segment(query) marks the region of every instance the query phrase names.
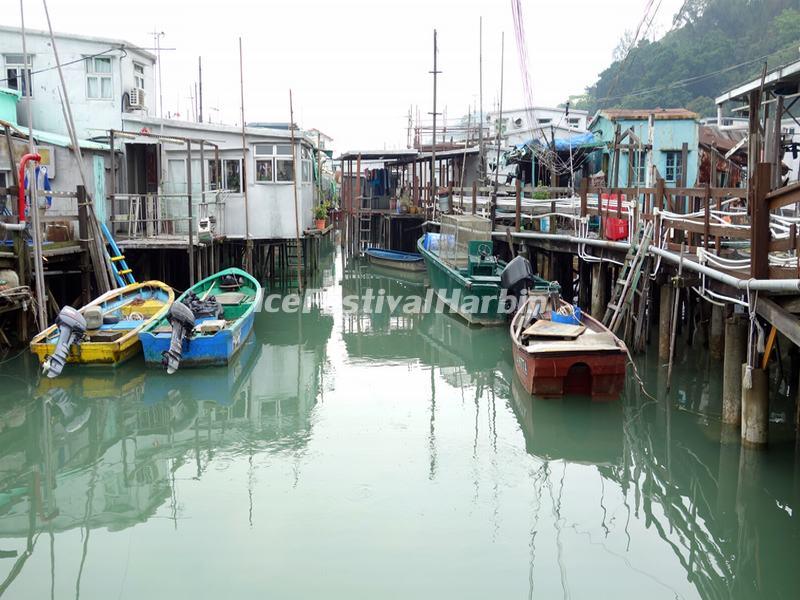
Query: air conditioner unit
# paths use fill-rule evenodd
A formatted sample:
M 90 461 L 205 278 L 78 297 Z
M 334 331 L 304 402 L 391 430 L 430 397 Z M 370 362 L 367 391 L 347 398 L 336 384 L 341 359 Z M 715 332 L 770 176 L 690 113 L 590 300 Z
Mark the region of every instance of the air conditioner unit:
M 132 88 L 129 93 L 129 104 L 131 109 L 143 109 L 145 106 L 145 93 L 144 89 L 140 88 Z

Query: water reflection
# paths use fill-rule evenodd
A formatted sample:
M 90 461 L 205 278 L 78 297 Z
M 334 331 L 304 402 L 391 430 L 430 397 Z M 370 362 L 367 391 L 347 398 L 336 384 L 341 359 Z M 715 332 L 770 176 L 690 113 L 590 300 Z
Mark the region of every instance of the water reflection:
M 0 407 L 0 597 L 109 598 L 250 597 L 264 589 L 278 597 L 445 597 L 796 598 L 800 593 L 798 502 L 800 482 L 792 445 L 779 443 L 762 453 L 742 451 L 718 425 L 718 371 L 697 375 L 691 364 L 707 360 L 700 352 L 680 354 L 670 394 L 651 401 L 631 380 L 619 403 L 602 404 L 572 397 L 559 400 L 530 398 L 515 377 L 505 328 L 473 328 L 449 315 L 407 315 L 386 310 L 347 314 L 341 309 L 344 295 L 382 289 L 388 294 L 424 293 L 424 282 L 352 262 L 326 267 L 305 315 L 259 315 L 254 335 L 228 369 L 182 370 L 171 376 L 135 363 L 113 371 L 74 370 L 57 380 L 37 379 L 34 363 L 0 367 L 0 381 L 11 394 Z M 658 391 L 664 375 L 651 355 L 638 364 L 650 390 Z
M 177 528 L 181 502 L 174 476 L 183 466 L 192 465 L 195 478 L 201 478 L 217 456 L 246 454 L 251 457 L 263 448 L 302 449 L 310 434 L 310 415 L 321 389 L 326 343 L 332 329 L 332 319 L 314 302 L 308 314 L 284 320 L 257 321 L 257 332 L 228 367 L 180 371 L 172 376 L 134 364 L 111 370 L 76 369 L 58 379 L 41 378 L 30 392 L 32 398 L 6 405 L 0 413 L 0 556 L 14 561 L 0 587 L 0 596 L 9 589 L 40 545 L 50 544 L 52 582 L 55 586 L 54 537 L 75 528 L 81 531 L 80 566 L 73 574 L 76 598 L 80 592 L 84 560 L 89 550 L 92 530 L 121 531 L 153 518 L 164 506 Z

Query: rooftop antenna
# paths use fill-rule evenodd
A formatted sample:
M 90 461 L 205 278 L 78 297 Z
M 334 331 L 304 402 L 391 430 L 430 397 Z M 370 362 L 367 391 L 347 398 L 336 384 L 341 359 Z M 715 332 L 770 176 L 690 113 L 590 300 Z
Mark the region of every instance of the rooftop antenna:
M 203 99 L 202 76 L 202 57 L 198 56 L 198 81 L 199 85 L 198 94 L 198 120 L 201 124 L 203 121 Z

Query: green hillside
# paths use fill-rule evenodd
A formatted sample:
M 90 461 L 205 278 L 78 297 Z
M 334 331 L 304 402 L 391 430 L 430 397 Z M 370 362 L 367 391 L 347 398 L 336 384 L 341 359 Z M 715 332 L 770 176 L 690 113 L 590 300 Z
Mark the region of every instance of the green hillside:
M 800 0 L 687 0 L 675 20 L 673 29 L 656 42 L 641 41 L 627 53 L 620 52 L 621 57 L 600 74 L 596 83 L 588 87 L 584 96 L 573 98 L 574 106 L 592 111 L 605 107 L 685 107 L 706 116 L 715 114 L 714 97 L 746 79 L 757 77 L 762 71 L 764 62 L 771 68 L 800 58 Z

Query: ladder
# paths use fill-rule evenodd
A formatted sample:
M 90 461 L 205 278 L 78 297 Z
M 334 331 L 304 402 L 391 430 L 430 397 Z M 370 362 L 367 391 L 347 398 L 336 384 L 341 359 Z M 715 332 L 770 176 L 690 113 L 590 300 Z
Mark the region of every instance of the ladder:
M 288 239 L 286 242 L 286 270 L 284 274 L 289 279 L 297 273 L 298 262 L 300 266 L 301 277 L 305 272 L 305 267 L 301 250 L 299 250 L 297 241 L 293 239 Z
M 637 303 L 634 307 L 632 314 L 632 319 L 628 321 L 625 338 L 631 340 L 634 351 L 639 352 L 644 351 L 647 335 L 647 324 L 649 299 L 651 280 L 651 274 L 653 259 L 648 255 L 645 259 L 642 273 L 639 279 L 639 285 L 634 291 Z
M 372 229 L 372 220 L 371 213 L 366 213 L 366 214 L 359 212 L 359 250 L 362 252 L 371 245 Z
M 653 234 L 654 227 L 652 222 L 648 221 L 644 227 L 641 242 L 637 245 L 633 243 L 627 252 L 623 266 L 620 270 L 612 295 L 602 322 L 616 334 L 620 327 L 627 312 L 632 309 L 634 291 L 638 289 L 642 271 Z M 638 239 L 638 231 L 634 238 Z
M 101 222 L 101 229 L 106 241 L 105 248 L 105 252 L 110 262 L 113 274 L 118 286 L 123 287 L 130 284 L 137 283 L 131 270 L 126 263 L 125 257 L 121 252 L 107 226 Z

